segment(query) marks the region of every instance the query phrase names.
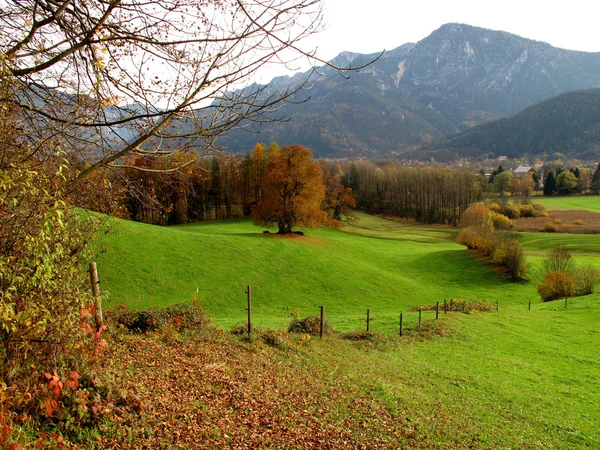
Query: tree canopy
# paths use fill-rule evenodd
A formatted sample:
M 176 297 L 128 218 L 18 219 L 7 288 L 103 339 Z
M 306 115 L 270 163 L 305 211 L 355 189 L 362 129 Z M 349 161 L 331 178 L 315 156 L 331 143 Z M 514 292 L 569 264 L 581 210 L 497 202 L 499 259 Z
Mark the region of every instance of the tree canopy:
M 267 226 L 277 226 L 279 234 L 291 233 L 294 226 L 301 226 L 311 228 L 316 228 L 327 220 L 327 213 L 321 209 L 325 194 L 322 171 L 318 164 L 312 160 L 312 152 L 301 145 L 283 146 L 280 151 L 270 156 L 265 176 L 261 187 L 263 194 L 253 210 L 253 218 L 255 223 Z

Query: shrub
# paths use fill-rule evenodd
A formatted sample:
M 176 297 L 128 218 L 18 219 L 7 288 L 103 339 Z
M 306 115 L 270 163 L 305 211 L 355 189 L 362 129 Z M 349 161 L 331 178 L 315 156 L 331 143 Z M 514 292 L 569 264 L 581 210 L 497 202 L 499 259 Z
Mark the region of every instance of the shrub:
M 295 318 L 291 321 L 288 327 L 288 332 L 293 333 L 303 333 L 315 336 L 318 336 L 320 333 L 320 318 L 316 316 L 311 316 L 301 319 Z M 326 321 L 324 321 L 324 328 L 323 330 L 324 334 L 333 334 L 333 329 L 330 324 Z
M 497 203 L 494 202 L 489 205 L 488 204 L 488 209 L 491 211 L 498 213 L 500 213 L 501 209 L 501 206 Z
M 532 217 L 534 213 L 534 209 L 532 205 L 528 204 L 522 204 L 517 206 L 517 208 L 519 212 L 520 217 Z
M 111 311 L 106 314 L 107 319 L 121 325 L 131 332 L 136 333 L 146 333 L 156 331 L 167 327 L 177 332 L 190 329 L 204 329 L 210 322 L 202 309 L 195 302 L 191 304 L 184 304 L 174 305 L 164 308 L 148 310 L 132 311 L 128 311 L 123 308 L 118 311 Z
M 514 280 L 520 280 L 524 279 L 528 269 L 525 258 L 523 246 L 519 244 L 516 235 L 503 235 L 499 240 L 493 255 L 493 261 L 504 268 L 507 275 Z
M 553 233 L 558 232 L 558 228 L 557 225 L 552 222 L 549 221 L 545 223 L 542 229 L 543 232 Z
M 511 219 L 518 219 L 520 216 L 520 210 L 518 206 L 509 204 L 506 204 L 502 206 L 501 213 Z
M 490 217 L 495 229 L 504 230 L 508 230 L 513 228 L 513 223 L 506 215 L 494 212 L 490 212 Z
M 583 265 L 577 269 L 576 274 L 576 291 L 577 295 L 588 295 L 593 293 L 597 284 L 600 280 L 600 272 L 596 266 L 590 265 Z
M 578 226 L 584 225 L 584 221 L 580 219 L 573 221 L 574 226 L 575 225 L 579 225 Z
M 576 282 L 575 277 L 565 270 L 557 270 L 552 272 L 547 273 L 542 283 L 538 286 L 537 290 L 539 294 L 544 302 L 574 296 Z
M 545 206 L 539 203 L 534 203 L 532 204 L 533 210 L 533 217 L 548 217 L 549 215 L 546 211 L 546 210 Z
M 569 251 L 565 246 L 557 245 L 547 254 L 542 263 L 542 266 L 545 274 L 558 271 L 564 271 L 570 273 L 574 272 L 575 264 Z

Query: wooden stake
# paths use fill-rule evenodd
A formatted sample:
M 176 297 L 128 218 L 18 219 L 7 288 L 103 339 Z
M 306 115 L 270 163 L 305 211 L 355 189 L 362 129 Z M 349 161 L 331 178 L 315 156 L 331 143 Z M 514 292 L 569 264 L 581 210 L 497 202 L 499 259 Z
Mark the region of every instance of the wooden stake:
M 366 330 L 367 331 L 365 332 L 370 333 L 370 311 L 371 310 L 367 309 Z
M 249 285 L 248 284 L 246 294 L 247 292 L 247 310 L 248 314 L 247 323 L 247 327 L 248 337 L 251 337 L 252 328 L 251 321 L 251 286 Z
M 499 311 L 499 302 L 497 299 L 496 304 L 496 310 Z
M 95 262 L 91 262 L 89 265 L 90 279 L 91 287 L 94 299 L 94 305 L 95 309 L 94 316 L 94 321 L 96 326 L 96 330 L 99 331 L 103 325 L 103 316 L 101 299 L 100 294 L 99 281 L 98 277 L 97 266 Z
M 439 318 L 439 302 L 440 301 L 436 302 L 436 320 L 440 319 Z
M 447 303 L 445 298 L 444 301 L 444 314 L 447 314 Z
M 530 312 L 531 308 L 531 300 L 529 300 L 528 309 Z
M 419 326 L 421 325 L 421 321 L 422 311 L 420 307 L 419 309 L 419 318 L 418 320 Z
M 324 306 L 320 306 L 320 329 L 319 333 L 321 340 L 323 336 L 324 326 Z
M 403 315 L 404 314 L 400 313 L 400 321 L 399 332 L 399 336 L 402 337 L 403 333 Z

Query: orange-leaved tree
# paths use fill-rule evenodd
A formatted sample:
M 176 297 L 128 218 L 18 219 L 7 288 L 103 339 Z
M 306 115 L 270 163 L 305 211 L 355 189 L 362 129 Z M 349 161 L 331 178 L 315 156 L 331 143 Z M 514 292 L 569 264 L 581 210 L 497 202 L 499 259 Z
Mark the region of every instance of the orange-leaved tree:
M 311 151 L 300 145 L 285 146 L 270 156 L 267 167 L 267 171 L 262 181 L 261 188 L 263 195 L 253 209 L 253 218 L 255 223 L 266 226 L 278 225 L 278 234 L 286 234 L 291 232 L 293 226 L 299 225 L 310 228 L 316 228 L 327 220 L 327 213 L 321 210 L 321 204 L 325 196 L 322 172 L 318 164 L 313 161 Z

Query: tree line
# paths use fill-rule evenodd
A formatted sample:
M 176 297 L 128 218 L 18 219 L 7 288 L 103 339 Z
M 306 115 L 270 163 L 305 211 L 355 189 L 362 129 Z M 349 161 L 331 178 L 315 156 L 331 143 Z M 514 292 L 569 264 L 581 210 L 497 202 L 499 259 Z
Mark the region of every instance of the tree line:
M 462 213 L 473 203 L 482 200 L 485 184 L 484 177 L 468 169 L 420 167 L 405 167 L 399 163 L 390 163 L 380 167 L 373 162 L 362 161 L 347 163 L 342 182 L 351 189 L 359 208 L 370 213 L 380 213 L 413 219 L 428 224 L 436 223 L 457 225 L 460 221 Z

